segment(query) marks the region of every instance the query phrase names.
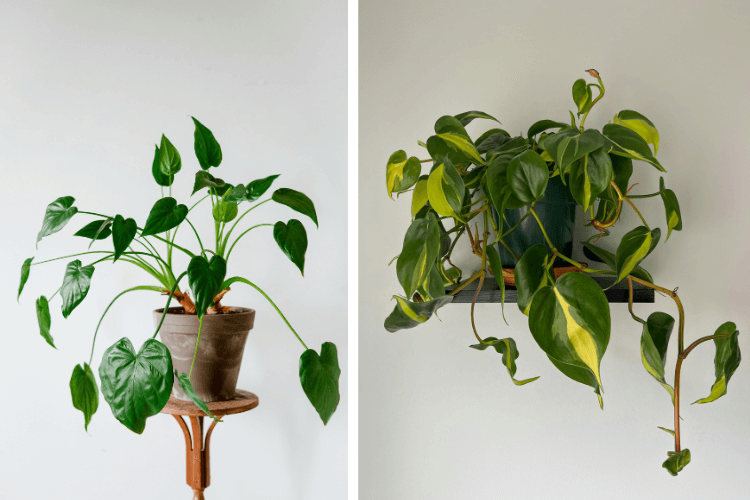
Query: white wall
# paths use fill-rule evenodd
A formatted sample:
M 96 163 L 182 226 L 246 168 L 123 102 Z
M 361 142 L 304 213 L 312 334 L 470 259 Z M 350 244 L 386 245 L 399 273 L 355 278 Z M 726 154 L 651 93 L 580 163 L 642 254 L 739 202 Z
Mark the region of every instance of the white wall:
M 103 398 L 86 435 L 82 414 L 72 407 L 68 383 L 74 365 L 87 361 L 96 322 L 109 301 L 122 289 L 154 280 L 130 265 L 99 264 L 88 297 L 67 321 L 61 317 L 59 296 L 52 304 L 52 332 L 59 350 L 48 347 L 38 333 L 33 301 L 41 294 L 51 295 L 60 285 L 66 261 L 34 267 L 19 306 L 15 301 L 20 265 L 33 254 L 37 261 L 86 249 L 87 242 L 70 235 L 92 218 L 77 215 L 66 229 L 33 247 L 46 205 L 59 196 L 72 195 L 81 210 L 132 216 L 142 224 L 160 193 L 149 172 L 155 143 L 165 132 L 182 154 L 183 168 L 173 190 L 179 202 L 188 202 L 197 163 L 193 151 L 193 114 L 213 131 L 223 148 L 224 160 L 215 175 L 237 184 L 280 172 L 277 184 L 301 190 L 315 201 L 321 228 L 286 207 L 269 203 L 247 218 L 257 223 L 300 218 L 308 229 L 309 242 L 305 279 L 278 249 L 267 227 L 245 238 L 233 252 L 229 272 L 249 277 L 273 297 L 309 345 L 319 350 L 323 341 L 337 343 L 342 371 L 340 408 L 325 428 L 300 387 L 297 364 L 302 348 L 269 304 L 250 288 L 236 285 L 224 303 L 257 309 L 256 325 L 248 340 L 238 386 L 258 393 L 261 405 L 249 413 L 227 417 L 212 437 L 212 481 L 207 498 L 314 499 L 346 498 L 347 432 L 346 244 L 346 3 L 342 0 L 270 2 L 187 2 L 79 1 L 3 2 L 0 18 L 0 110 L 0 163 L 4 188 L 0 203 L 3 222 L 0 308 L 4 322 L 0 359 L 5 431 L 0 459 L 3 499 L 187 498 L 183 434 L 170 416 L 151 417 L 142 436 L 135 435 L 115 420 Z M 164 298 L 140 291 L 123 297 L 105 318 L 96 347 L 95 370 L 104 349 L 125 335 L 138 347 L 153 331 L 151 310 L 164 305 Z M 207 241 L 214 228 L 206 206 L 195 219 Z M 181 230 L 178 242 L 196 247 L 189 230 Z M 109 249 L 110 241 L 94 246 Z
M 667 169 L 666 181 L 680 199 L 685 228 L 646 260 L 657 282 L 678 289 L 687 311 L 687 338 L 690 342 L 732 319 L 741 331 L 741 348 L 750 353 L 750 313 L 747 306 L 748 217 L 750 81 L 748 19 L 750 8 L 746 2 L 649 1 L 607 2 L 387 0 L 360 5 L 360 275 L 360 455 L 360 499 L 516 499 L 747 498 L 750 433 L 750 380 L 747 361 L 736 373 L 725 397 L 711 404 L 690 406 L 690 402 L 707 395 L 713 382 L 713 347 L 702 348 L 690 355 L 683 368 L 683 445 L 692 451 L 693 462 L 675 479 L 660 467 L 673 442 L 656 426 L 673 426 L 668 394 L 643 370 L 639 352 L 640 326 L 630 319 L 625 305 L 612 305 L 612 338 L 602 364 L 605 409 L 602 413 L 591 389 L 567 379 L 552 366 L 530 336 L 525 318 L 513 304 L 505 308 L 510 327 L 503 325 L 498 304 L 477 305 L 477 324 L 483 336 L 513 336 L 519 345 L 518 377 L 542 376 L 536 383 L 513 387 L 497 353 L 473 351 L 468 305 L 449 305 L 439 311 L 440 317 L 414 330 L 387 333 L 381 325 L 394 306 L 390 295 L 401 292 L 390 258 L 398 254 L 408 224 L 411 195 L 389 201 L 384 183 L 387 158 L 397 149 L 426 158 L 416 141 L 428 138 L 437 117 L 479 108 L 497 117 L 510 132 L 519 134 L 540 118 L 568 120 L 572 83 L 592 67 L 600 71 L 608 93 L 590 114 L 586 125 L 600 127 L 622 109 L 640 110 L 656 124 L 662 136 L 659 159 Z M 634 178 L 641 193 L 658 190 L 658 172 L 646 163 L 637 163 Z M 662 202 L 657 198 L 639 203 L 649 221 L 665 230 Z M 657 309 L 675 314 L 671 299 L 658 297 L 656 304 L 637 308 L 642 317 Z M 609 244 L 611 249 L 636 219 L 628 210 Z M 491 125 L 474 122 L 468 130 L 475 137 Z M 671 351 L 668 372 L 673 372 L 675 357 Z

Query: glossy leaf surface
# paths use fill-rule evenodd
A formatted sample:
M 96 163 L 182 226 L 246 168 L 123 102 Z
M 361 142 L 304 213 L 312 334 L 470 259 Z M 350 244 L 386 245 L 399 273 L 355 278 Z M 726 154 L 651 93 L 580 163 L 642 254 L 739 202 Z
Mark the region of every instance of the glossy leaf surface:
M 631 129 L 613 123 L 605 125 L 603 129 L 603 133 L 611 146 L 611 153 L 650 163 L 659 170 L 664 172 L 666 171 L 652 154 L 648 145 L 643 138 Z
M 168 176 L 173 176 L 181 170 L 181 157 L 178 151 L 166 137 L 165 135 L 162 135 L 161 142 L 159 149 L 159 168 L 163 175 Z
M 572 92 L 573 99 L 577 106 L 579 114 L 583 113 L 588 105 L 592 102 L 592 93 L 590 89 L 587 85 L 585 79 L 580 79 L 573 83 Z
M 555 359 L 548 355 L 548 358 L 556 368 L 570 379 L 593 388 L 596 395 L 601 409 L 603 409 L 603 401 L 601 388 L 597 380 L 590 370 L 587 370 L 571 364 L 564 363 Z
M 279 220 L 274 226 L 273 236 L 279 247 L 284 253 L 298 268 L 304 277 L 305 254 L 308 244 L 306 231 L 303 225 L 299 220 L 292 219 L 286 224 Z
M 166 346 L 155 339 L 146 340 L 137 354 L 129 338 L 122 338 L 104 352 L 99 369 L 102 393 L 116 418 L 129 429 L 139 435 L 144 431 L 147 417 L 159 414 L 169 399 L 174 380 L 171 356 Z
M 582 242 L 583 247 L 592 253 L 596 256 L 596 257 L 607 265 L 612 271 L 616 271 L 617 267 L 616 266 L 615 255 L 608 251 L 589 242 Z M 638 266 L 629 273 L 634 277 L 653 283 L 653 279 L 649 272 L 640 266 Z
M 112 234 L 114 249 L 114 257 L 113 262 L 117 260 L 127 249 L 135 237 L 137 232 L 137 224 L 135 220 L 131 218 L 125 219 L 119 214 L 115 216 L 112 226 Z
M 665 241 L 667 241 L 673 230 L 682 231 L 682 222 L 679 204 L 675 193 L 669 189 L 665 189 L 663 178 L 660 178 L 660 183 L 661 197 L 664 204 L 668 229 L 668 233 Z
M 287 188 L 280 188 L 273 193 L 272 198 L 276 202 L 285 205 L 300 213 L 309 217 L 318 227 L 318 221 L 313 202 L 303 193 Z
M 528 316 L 534 295 L 541 288 L 547 284 L 547 274 L 545 269 L 548 262 L 549 254 L 547 247 L 541 244 L 537 244 L 526 250 L 517 263 L 514 272 L 514 277 L 518 293 L 517 305 L 521 311 Z
M 492 120 L 501 123 L 497 119 L 486 113 L 482 111 L 468 111 L 454 116 L 464 127 L 473 121 L 473 120 L 478 118 Z
M 72 403 L 74 407 L 82 412 L 84 416 L 85 429 L 86 431 L 92 417 L 97 412 L 99 401 L 99 391 L 95 376 L 90 366 L 86 362 L 82 366 L 77 364 L 74 369 L 70 380 L 69 385 L 71 391 Z
M 446 296 L 426 302 L 418 303 L 406 300 L 398 296 L 394 296 L 397 303 L 390 315 L 385 319 L 384 326 L 386 330 L 393 333 L 400 330 L 413 328 L 425 322 L 434 314 L 436 310 L 448 303 L 452 302 L 454 296 L 446 295 Z
M 49 306 L 47 298 L 44 296 L 40 296 L 36 302 L 36 310 L 40 334 L 51 347 L 56 348 L 53 338 L 50 333 L 51 321 L 51 316 L 49 310 Z
M 422 176 L 416 184 L 412 194 L 411 214 L 414 218 L 418 212 L 425 206 L 428 201 L 428 195 L 427 184 L 428 176 Z
M 433 212 L 429 212 L 426 218 L 414 220 L 407 231 L 404 240 L 401 252 L 397 261 L 397 275 L 407 297 L 411 297 L 416 290 L 425 280 L 436 263 L 440 246 L 440 234 L 437 220 Z
M 518 200 L 527 204 L 541 197 L 545 193 L 549 178 L 549 172 L 546 162 L 534 151 L 528 150 L 512 159 L 509 163 L 507 169 L 507 178 L 508 186 L 513 194 Z
M 647 118 L 638 112 L 630 110 L 622 110 L 613 119 L 613 123 L 631 129 L 644 139 L 645 143 L 654 145 L 654 155 L 658 154 L 659 140 L 660 140 L 658 131 L 652 122 Z
M 152 175 L 157 184 L 164 187 L 168 187 L 173 183 L 174 179 L 174 175 L 166 175 L 161 172 L 160 165 L 160 153 L 159 146 L 155 144 L 155 152 L 152 164 Z
M 474 144 L 471 140 L 462 123 L 454 117 L 447 116 L 443 116 L 435 123 L 435 131 L 438 137 L 444 141 L 451 148 L 464 154 L 480 165 L 484 163 Z
M 224 280 L 226 272 L 226 263 L 224 259 L 217 255 L 213 255 L 209 261 L 200 254 L 192 258 L 188 266 L 187 273 L 189 285 L 193 293 L 197 316 L 201 319 L 208 307 L 212 305 L 215 297 L 221 290 L 221 286 Z
M 111 233 L 110 227 L 112 220 L 110 219 L 99 220 L 95 220 L 89 223 L 74 234 L 74 236 L 82 237 L 94 240 L 97 239 L 102 240 L 107 238 Z
M 207 170 L 211 167 L 218 167 L 222 160 L 222 152 L 219 144 L 214 137 L 212 132 L 195 118 L 191 117 L 195 124 L 194 141 L 194 148 L 196 156 L 202 169 Z
M 674 405 L 674 390 L 672 386 L 665 381 L 665 369 L 667 350 L 668 345 L 675 321 L 671 315 L 661 312 L 655 312 L 650 315 L 645 323 L 643 323 L 643 330 L 641 338 L 641 357 L 643 365 L 647 372 L 656 380 L 660 383 L 669 394 Z
M 19 285 L 17 297 L 17 301 L 20 300 L 20 296 L 29 277 L 31 264 L 34 258 L 35 257 L 31 257 L 26 259 L 22 265 Z
M 404 150 L 400 150 L 393 153 L 388 160 L 386 171 L 386 178 L 388 193 L 389 197 L 393 198 L 392 193 L 401 193 L 411 188 L 417 181 L 421 172 L 421 164 L 418 158 L 413 156 L 408 158 Z
M 308 349 L 300 356 L 299 371 L 299 376 L 302 387 L 309 400 L 326 426 L 340 402 L 339 385 L 340 370 L 337 356 L 337 347 L 332 343 L 325 341 L 322 345 L 320 356 L 314 349 Z
M 216 222 L 224 223 L 229 222 L 235 218 L 238 214 L 238 208 L 237 203 L 222 201 L 216 204 L 212 210 L 212 216 Z
M 570 169 L 570 191 L 576 201 L 586 213 L 596 198 L 609 186 L 613 176 L 612 163 L 609 156 L 603 147 L 585 155 L 580 159 L 572 163 Z
M 175 369 L 174 375 L 183 391 L 190 399 L 194 403 L 208 416 L 218 422 L 223 422 L 211 413 L 206 403 L 198 396 L 193 387 L 187 374 L 183 373 L 178 374 L 178 373 Z
M 60 292 L 63 301 L 62 310 L 63 317 L 67 318 L 70 314 L 85 298 L 89 290 L 91 278 L 94 272 L 94 265 L 83 266 L 80 260 L 77 259 L 67 264 L 64 279 Z
M 428 138 L 426 142 L 426 146 L 431 158 L 435 161 L 434 165 L 439 165 L 443 160 L 447 156 L 451 162 L 455 165 L 467 164 L 473 160 L 470 157 L 461 151 L 450 147 L 447 142 L 436 135 Z
M 547 151 L 553 159 L 562 173 L 565 173 L 570 165 L 587 154 L 593 152 L 605 145 L 604 139 L 600 133 L 593 129 L 588 129 L 581 133 L 576 128 L 568 128 L 557 133 L 546 137 L 540 143 L 541 147 Z
M 245 191 L 245 197 L 247 201 L 251 202 L 260 198 L 270 187 L 276 178 L 280 177 L 280 174 L 276 174 L 261 179 L 257 179 L 247 184 Z
M 493 206 L 499 214 L 504 213 L 504 209 L 516 209 L 528 205 L 516 197 L 508 185 L 508 169 L 511 159 L 510 155 L 503 154 L 495 157 L 491 160 L 487 168 L 486 181 L 487 193 Z
M 142 233 L 143 236 L 158 234 L 176 227 L 183 222 L 188 212 L 188 208 L 182 204 L 178 205 L 175 199 L 171 197 L 166 197 L 157 201 L 151 209 Z
M 431 207 L 439 214 L 443 216 L 450 216 L 462 221 L 460 214 L 462 209 L 465 192 L 465 186 L 462 179 L 449 159 L 446 157 L 444 163 L 440 165 L 431 172 L 427 182 L 428 197 Z
M 55 233 L 61 230 L 78 211 L 73 205 L 75 198 L 68 196 L 61 197 L 49 204 L 46 210 L 41 230 L 38 234 L 36 242 L 38 247 L 38 243 L 44 237 Z
M 638 226 L 624 235 L 619 245 L 615 254 L 615 259 L 617 278 L 617 282 L 621 281 L 636 268 L 652 249 L 653 237 L 652 232 L 648 230 L 645 226 Z
M 534 123 L 529 129 L 526 136 L 530 138 L 535 136 L 540 133 L 553 128 L 564 128 L 569 126 L 569 124 L 564 123 L 551 120 L 541 120 Z
M 470 345 L 469 347 L 479 350 L 484 350 L 490 347 L 494 348 L 496 352 L 502 355 L 502 363 L 506 368 L 514 384 L 518 386 L 524 385 L 539 378 L 539 376 L 522 380 L 517 380 L 514 378 L 517 368 L 515 361 L 520 355 L 513 338 L 498 339 L 494 337 L 488 337 L 479 344 Z
M 226 184 L 222 179 L 216 178 L 207 171 L 202 170 L 197 172 L 196 171 L 193 189 L 191 196 L 200 190 L 207 187 L 222 187 Z
M 716 352 L 714 361 L 716 381 L 713 385 L 710 393 L 707 397 L 699 399 L 694 403 L 706 403 L 714 401 L 727 393 L 727 386 L 732 376 L 738 367 L 741 361 L 741 354 L 738 339 L 739 333 L 734 323 L 730 322 L 726 322 L 716 330 L 715 335 L 730 335 L 727 337 L 717 338 L 713 340 L 716 348 Z

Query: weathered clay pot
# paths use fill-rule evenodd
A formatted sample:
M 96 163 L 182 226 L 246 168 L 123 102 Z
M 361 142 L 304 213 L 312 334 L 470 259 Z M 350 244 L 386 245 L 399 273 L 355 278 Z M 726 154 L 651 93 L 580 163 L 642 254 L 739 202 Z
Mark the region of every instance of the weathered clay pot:
M 255 309 L 232 307 L 229 314 L 204 315 L 202 333 L 191 381 L 198 396 L 205 402 L 211 402 L 228 400 L 234 397 L 244 349 L 249 331 L 254 325 Z M 179 373 L 189 373 L 199 329 L 199 321 L 197 315 L 184 313 L 183 307 L 170 308 L 159 332 L 160 338 L 170 351 L 174 369 Z M 189 400 L 175 379 L 172 393 L 177 399 Z M 164 309 L 154 310 L 155 325 L 159 325 Z

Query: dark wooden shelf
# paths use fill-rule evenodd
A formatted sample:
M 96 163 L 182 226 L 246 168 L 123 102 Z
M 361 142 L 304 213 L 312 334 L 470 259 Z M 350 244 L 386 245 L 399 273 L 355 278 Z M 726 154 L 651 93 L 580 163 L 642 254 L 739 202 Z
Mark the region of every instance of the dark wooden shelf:
M 612 276 L 591 276 L 604 290 L 609 303 L 628 303 L 628 287 L 626 279 L 608 289 L 616 279 Z M 501 295 L 499 287 L 494 277 L 488 276 L 485 280 L 476 302 L 481 303 L 501 303 Z M 633 303 L 654 303 L 655 293 L 653 289 L 634 283 Z M 478 284 L 477 279 L 455 295 L 452 303 L 472 303 Z M 505 303 L 517 303 L 517 288 L 510 286 L 506 286 Z M 451 287 L 446 290 L 450 291 Z

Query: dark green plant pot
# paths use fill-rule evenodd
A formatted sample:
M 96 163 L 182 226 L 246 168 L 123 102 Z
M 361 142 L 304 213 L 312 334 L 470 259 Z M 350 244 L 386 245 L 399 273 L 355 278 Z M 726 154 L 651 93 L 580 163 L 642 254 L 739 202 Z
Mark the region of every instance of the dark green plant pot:
M 550 180 L 544 197 L 535 206 L 535 210 L 554 246 L 563 254 L 568 257 L 572 256 L 576 204 L 567 186 L 563 185 L 559 176 Z M 503 240 L 519 258 L 527 249 L 536 244 L 546 244 L 544 237 L 534 217 L 530 216 L 523 221 L 519 227 Z M 526 206 L 520 209 L 509 209 L 505 211 L 506 222 L 503 229 L 506 231 L 512 227 L 528 213 L 530 207 Z M 515 268 L 515 261 L 508 251 L 498 242 L 497 248 L 504 267 Z M 558 259 L 557 266 L 565 266 L 570 265 Z M 493 216 L 496 222 L 499 220 L 497 212 L 493 209 Z

